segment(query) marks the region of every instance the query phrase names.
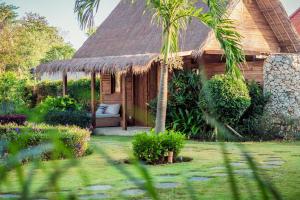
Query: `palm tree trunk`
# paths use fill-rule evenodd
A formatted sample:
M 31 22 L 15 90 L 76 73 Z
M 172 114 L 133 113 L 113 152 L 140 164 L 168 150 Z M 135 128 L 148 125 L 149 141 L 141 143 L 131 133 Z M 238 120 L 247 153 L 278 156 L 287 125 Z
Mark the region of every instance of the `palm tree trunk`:
M 165 39 L 167 40 L 166 49 L 165 48 L 164 59 L 162 66 L 161 64 L 160 82 L 158 96 L 157 103 L 156 120 L 155 127 L 155 131 L 156 133 L 160 133 L 165 131 L 165 127 L 166 117 L 167 108 L 168 88 L 168 62 L 170 50 L 170 43 L 171 37 L 170 33 L 169 28 L 167 30 Z
M 158 98 L 157 105 L 155 129 L 156 134 L 157 133 L 164 132 L 165 130 L 166 113 L 167 109 L 167 102 L 168 84 L 168 65 L 164 63 L 161 67 L 160 83 L 159 88 Z

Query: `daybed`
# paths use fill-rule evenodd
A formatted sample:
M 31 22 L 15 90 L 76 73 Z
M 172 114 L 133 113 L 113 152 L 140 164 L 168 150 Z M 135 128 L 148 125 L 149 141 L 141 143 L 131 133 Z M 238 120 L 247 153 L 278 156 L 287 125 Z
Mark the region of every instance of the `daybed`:
M 100 104 L 96 112 L 96 127 L 115 127 L 120 126 L 121 119 L 120 114 L 120 104 Z

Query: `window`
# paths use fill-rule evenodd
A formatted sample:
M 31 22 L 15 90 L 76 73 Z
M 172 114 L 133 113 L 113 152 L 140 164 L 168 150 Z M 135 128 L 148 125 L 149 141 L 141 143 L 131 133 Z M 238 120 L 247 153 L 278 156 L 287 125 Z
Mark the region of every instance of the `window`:
M 108 74 L 105 74 L 101 75 L 101 86 L 102 94 L 107 94 L 107 95 L 115 93 L 120 93 L 121 91 L 121 75 L 120 73 L 110 74 L 106 73 Z
M 117 72 L 115 74 L 111 75 L 111 81 L 112 93 L 120 93 L 121 91 L 121 74 Z

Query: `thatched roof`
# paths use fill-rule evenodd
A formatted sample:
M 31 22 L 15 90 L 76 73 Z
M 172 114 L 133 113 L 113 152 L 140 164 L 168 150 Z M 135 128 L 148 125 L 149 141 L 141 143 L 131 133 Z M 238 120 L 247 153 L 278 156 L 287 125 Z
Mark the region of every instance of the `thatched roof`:
M 41 73 L 48 72 L 66 71 L 74 72 L 79 70 L 88 72 L 92 69 L 103 72 L 123 71 L 129 67 L 133 67 L 138 71 L 145 71 L 143 70 L 137 70 L 137 67 L 141 67 L 143 62 L 148 68 L 150 62 L 154 59 L 153 55 L 159 55 L 161 47 L 161 28 L 151 22 L 152 20 L 150 12 L 144 13 L 145 7 L 145 0 L 139 0 L 134 4 L 130 4 L 128 0 L 122 0 L 105 21 L 101 25 L 93 36 L 91 36 L 75 54 L 74 59 L 66 61 L 58 61 L 39 66 L 37 71 Z M 270 25 L 278 38 L 284 52 L 295 52 L 300 51 L 300 42 L 296 36 L 293 28 L 288 20 L 287 15 L 279 0 L 256 0 Z M 197 21 L 192 21 L 185 33 L 180 35 L 180 52 L 192 52 L 193 55 L 201 55 L 203 48 L 212 32 L 208 27 Z M 200 0 L 196 5 L 207 10 L 207 5 Z M 230 9 L 234 9 L 235 5 L 241 0 L 231 0 Z
M 153 61 L 159 56 L 156 54 L 138 54 L 136 55 L 112 56 L 99 57 L 87 58 L 76 58 L 69 60 L 63 60 L 55 61 L 50 63 L 42 64 L 37 67 L 36 73 L 42 74 L 45 73 L 52 74 L 58 72 L 81 72 L 90 73 L 94 71 L 97 72 L 113 73 L 118 72 L 125 73 L 129 70 L 131 70 L 136 74 L 142 73 L 148 71 Z
M 281 50 L 283 52 L 289 53 L 293 53 L 300 52 L 300 40 L 299 36 L 294 28 L 291 23 L 288 15 L 280 0 L 256 0 L 259 6 L 261 11 L 265 17 L 276 36 L 280 44 Z

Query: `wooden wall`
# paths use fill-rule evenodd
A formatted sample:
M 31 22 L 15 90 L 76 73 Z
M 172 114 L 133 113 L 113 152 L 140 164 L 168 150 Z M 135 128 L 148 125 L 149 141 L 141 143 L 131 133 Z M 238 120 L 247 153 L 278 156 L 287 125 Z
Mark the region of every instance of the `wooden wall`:
M 237 30 L 242 36 L 242 41 L 241 41 L 244 51 L 252 51 L 272 53 L 276 53 L 280 52 L 280 48 L 279 43 L 276 37 L 268 23 L 263 15 L 260 10 L 255 0 L 241 0 L 232 12 L 230 16 L 231 19 L 236 20 L 236 26 Z M 212 34 L 211 38 L 204 48 L 206 50 L 220 50 L 219 44 Z
M 250 81 L 253 80 L 260 83 L 263 83 L 263 65 L 264 61 L 252 61 L 246 63 L 248 64 L 241 66 L 241 70 L 244 75 L 245 79 Z M 206 63 L 205 66 L 205 71 L 208 78 L 209 78 L 216 74 L 221 74 L 225 72 L 225 63 Z
M 151 70 L 147 73 L 142 74 L 138 75 L 134 75 L 131 73 L 126 73 L 126 79 L 127 107 L 126 112 L 128 125 L 133 125 L 146 126 L 152 124 L 152 120 L 150 114 L 148 110 L 148 104 L 151 100 L 155 98 L 157 94 L 158 83 L 159 79 L 159 74 L 157 68 L 157 64 L 153 64 Z M 101 102 L 108 104 L 122 104 L 122 91 L 118 93 L 113 92 L 112 85 L 112 76 L 109 74 L 101 74 Z
M 153 125 L 150 113 L 147 105 L 150 101 L 156 97 L 159 85 L 160 73 L 160 66 L 157 64 L 153 64 L 151 70 L 147 73 L 139 75 L 134 75 L 129 72 L 126 76 L 127 104 L 127 110 L 126 110 L 128 126 L 129 125 L 150 126 Z M 118 93 L 114 92 L 113 91 L 111 83 L 111 75 L 107 74 L 101 74 L 101 102 L 109 104 L 116 104 L 114 103 L 122 104 L 122 91 Z M 222 59 L 220 55 L 204 55 L 202 61 L 205 67 L 205 72 L 209 78 L 216 74 L 224 73 L 225 69 L 225 63 Z M 261 83 L 263 82 L 263 66 L 264 60 L 252 61 L 247 61 L 247 64 L 242 66 L 242 71 L 244 75 L 247 80 L 254 80 Z M 184 57 L 184 69 L 189 69 L 198 68 L 198 64 L 197 64 L 189 57 Z M 172 73 L 169 74 L 169 79 L 173 78 L 172 77 Z
M 101 95 L 101 99 L 99 103 L 112 104 L 122 104 L 122 91 L 120 92 L 115 92 L 111 89 L 112 85 L 111 75 L 109 74 L 101 74 L 101 87 L 100 87 L 102 92 Z M 126 74 L 126 80 L 127 100 L 127 112 L 126 110 L 127 115 L 127 119 L 128 125 L 133 125 L 133 119 L 129 119 L 129 117 L 134 115 L 134 109 L 133 90 L 133 76 L 131 73 L 127 73 L 129 74 Z M 123 84 L 122 81 L 121 84 Z

